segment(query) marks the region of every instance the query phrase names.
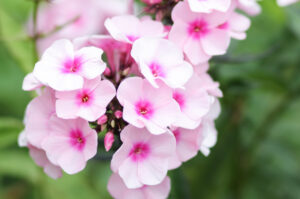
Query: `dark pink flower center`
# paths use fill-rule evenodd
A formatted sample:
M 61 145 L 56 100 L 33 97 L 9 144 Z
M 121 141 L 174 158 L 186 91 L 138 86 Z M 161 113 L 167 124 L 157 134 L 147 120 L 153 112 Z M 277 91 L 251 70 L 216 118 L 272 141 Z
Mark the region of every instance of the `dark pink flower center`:
M 81 59 L 80 57 L 76 57 L 73 59 L 68 59 L 64 62 L 63 66 L 64 66 L 62 70 L 65 73 L 74 73 L 78 72 L 81 68 L 82 62 L 81 64 Z
M 180 129 L 177 129 L 171 132 L 174 134 L 176 141 L 177 143 L 179 141 L 181 134 L 179 130 Z
M 142 116 L 147 119 L 148 119 L 153 115 L 154 111 L 152 106 L 150 102 L 144 100 L 140 100 L 142 101 L 137 102 L 135 106 L 136 111 L 138 115 Z
M 218 26 L 219 29 L 223 29 L 224 30 L 229 29 L 229 23 L 227 22 L 224 23 Z
M 144 160 L 148 156 L 150 152 L 150 148 L 148 144 L 140 142 L 141 143 L 138 143 L 134 144 L 134 145 L 131 150 L 129 154 L 129 155 L 133 161 L 139 161 Z
M 154 77 L 164 77 L 165 75 L 163 71 L 161 66 L 157 63 L 151 63 L 149 66 L 150 69 Z
M 77 102 L 78 106 L 84 105 L 87 106 L 91 105 L 91 104 L 93 100 L 93 93 L 91 91 L 87 90 L 82 90 L 78 92 L 76 98 L 77 98 Z
M 70 142 L 71 146 L 75 148 L 80 151 L 82 151 L 85 145 L 86 141 L 85 137 L 84 137 L 82 132 L 78 129 L 73 129 L 75 130 L 71 130 L 70 135 Z
M 183 94 L 179 92 L 174 92 L 173 95 L 173 99 L 175 99 L 179 105 L 181 109 L 183 109 L 185 105 L 185 99 Z
M 127 36 L 127 37 L 129 41 L 133 42 L 139 38 L 138 36 L 130 35 Z
M 188 33 L 191 37 L 195 39 L 199 39 L 199 38 L 204 36 L 209 32 L 208 25 L 205 21 L 201 20 L 197 20 L 192 22 L 191 22 L 188 27 Z

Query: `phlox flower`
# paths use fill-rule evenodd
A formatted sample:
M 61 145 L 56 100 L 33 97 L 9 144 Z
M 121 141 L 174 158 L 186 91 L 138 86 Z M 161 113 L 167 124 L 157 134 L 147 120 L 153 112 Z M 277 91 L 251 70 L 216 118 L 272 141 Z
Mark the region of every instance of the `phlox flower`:
M 209 113 L 205 116 L 200 125 L 197 129 L 199 132 L 198 136 L 198 140 L 199 150 L 206 156 L 208 156 L 210 153 L 210 148 L 211 148 L 216 144 L 217 140 L 217 131 L 215 127 L 214 120 L 219 116 L 221 109 L 219 101 L 216 98 L 213 104 Z
M 226 22 L 219 26 L 219 28 L 224 30 L 228 30 L 230 35 L 232 38 L 242 40 L 246 38 L 246 34 L 245 31 L 247 31 L 249 29 L 251 22 L 247 17 L 236 12 L 230 12 L 228 18 L 228 19 Z
M 84 119 L 90 121 L 94 121 L 101 117 L 100 116 L 104 115 L 106 111 L 106 107 L 114 97 L 116 92 L 114 85 L 110 81 L 106 80 L 101 80 L 101 76 L 91 80 L 86 80 L 84 84 L 82 89 L 71 91 L 56 92 L 56 112 L 59 117 L 65 119 L 74 119 L 80 117 Z
M 287 6 L 294 3 L 298 2 L 300 0 L 277 0 L 277 3 L 278 5 L 284 7 L 282 6 Z
M 208 61 L 212 56 L 225 54 L 230 42 L 230 35 L 228 31 L 219 28 L 219 26 L 225 23 L 227 19 L 226 15 L 219 12 L 214 11 L 209 14 L 197 13 L 191 11 L 187 3 L 188 2 L 179 2 L 174 8 L 172 12 L 172 17 L 174 24 L 169 34 L 169 39 L 175 43 L 182 48 L 188 59 L 194 64 L 199 64 Z
M 173 89 L 173 97 L 179 105 L 182 113 L 177 119 L 174 125 L 190 129 L 195 129 L 200 123 L 203 116 L 208 113 L 212 102 L 213 102 L 213 98 L 208 94 L 206 87 L 201 88 L 202 82 L 201 78 L 198 75 L 194 74 L 190 80 L 189 80 L 185 86 L 185 89 Z
M 237 7 L 242 10 L 249 15 L 253 16 L 257 15 L 261 13 L 261 8 L 257 1 L 258 0 L 236 0 L 237 2 Z
M 28 91 L 35 90 L 43 86 L 43 85 L 40 81 L 39 82 L 36 78 L 33 74 L 34 73 L 30 73 L 26 75 L 23 81 L 22 88 L 23 90 Z
M 231 4 L 231 0 L 187 0 L 189 4 L 191 10 L 194 12 L 209 13 L 213 11 L 214 10 L 224 12 L 226 12 L 229 8 Z
M 118 173 L 124 182 L 127 188 L 133 189 L 142 187 L 144 185 L 157 185 L 161 183 L 166 176 L 168 169 L 169 159 L 175 151 L 176 142 L 174 136 L 169 132 L 159 135 L 154 135 L 148 132 L 145 128 L 141 129 L 135 127 L 131 125 L 127 125 L 121 133 L 121 139 L 123 143 L 121 147 L 114 153 L 111 163 L 111 168 L 113 172 Z
M 209 95 L 216 97 L 223 97 L 223 94 L 219 87 L 220 86 L 219 82 L 215 82 L 208 73 L 204 72 L 206 73 L 202 73 L 198 74 L 199 78 L 201 87 L 202 88 L 207 91 Z
M 36 63 L 33 73 L 38 80 L 44 84 L 49 86 L 54 89 L 60 91 L 65 91 L 74 90 L 82 88 L 84 82 L 84 78 L 88 79 L 92 79 L 102 74 L 106 67 L 106 64 L 102 61 L 101 57 L 103 52 L 101 49 L 94 47 L 85 47 L 78 50 L 74 50 L 74 47 L 70 40 L 63 39 L 57 41 L 46 50 L 43 55 L 40 61 Z
M 39 96 L 33 99 L 28 105 L 26 109 L 24 124 L 25 122 L 25 133 L 27 141 L 32 145 L 38 148 L 41 148 L 41 144 L 43 140 L 49 133 L 50 124 L 49 123 L 50 118 L 55 114 L 55 97 L 54 92 L 53 90 L 49 88 L 45 88 L 42 92 L 43 93 Z
M 49 122 L 50 128 L 48 137 L 43 140 L 42 145 L 42 149 L 44 149 L 49 159 L 52 163 L 61 167 L 65 172 L 69 174 L 73 174 L 78 172 L 82 170 L 85 166 L 87 161 L 95 155 L 97 150 L 97 135 L 96 131 L 90 128 L 88 122 L 84 120 L 80 119 L 72 120 L 64 120 L 59 118 L 55 116 L 52 116 Z
M 134 41 L 142 37 L 150 36 L 155 37 L 163 37 L 165 36 L 163 24 L 160 22 L 151 20 L 150 18 L 146 18 L 142 20 L 132 15 L 125 15 L 123 16 L 117 16 L 112 18 L 108 18 L 105 22 L 105 26 L 112 37 L 117 40 L 120 41 L 132 44 Z
M 166 83 L 170 87 L 175 88 L 182 87 L 189 79 L 193 73 L 193 67 L 189 63 L 184 60 L 183 52 L 175 44 L 168 40 L 159 38 L 141 38 L 136 41 L 133 45 L 131 53 L 132 56 L 138 64 L 141 72 L 145 77 L 154 87 L 158 87 L 157 80 L 161 80 Z
M 127 1 L 121 0 L 57 0 L 55 1 L 42 3 L 38 10 L 37 27 L 37 33 L 40 35 L 48 35 L 45 37 L 38 39 L 37 44 L 38 50 L 40 55 L 56 40 L 64 38 L 71 39 L 82 36 L 86 35 L 95 34 L 100 34 L 105 33 L 105 28 L 103 24 L 106 18 L 111 17 L 116 15 L 125 14 L 127 11 Z M 29 33 L 33 35 L 32 31 L 33 27 L 32 20 L 31 18 L 28 25 Z
M 56 179 L 62 177 L 62 169 L 58 166 L 55 165 L 50 162 L 44 150 L 37 148 L 32 145 L 29 144 L 28 147 L 30 156 L 31 156 L 34 161 L 38 166 L 43 167 L 44 172 L 50 177 L 54 179 Z
M 40 148 L 40 144 L 38 141 L 38 146 L 34 146 L 33 144 L 29 142 L 27 135 L 31 135 L 32 132 L 24 130 L 20 134 L 18 138 L 18 145 L 21 147 L 28 147 L 30 156 L 31 156 L 34 161 L 38 166 L 42 167 L 45 173 L 50 177 L 54 179 L 60 178 L 62 176 L 62 172 L 61 168 L 56 165 L 52 164 L 47 157 L 45 152 L 44 150 Z M 44 124 L 46 126 L 40 126 L 35 130 L 40 130 L 38 137 L 39 139 L 37 140 L 42 140 L 47 137 L 48 133 L 47 134 L 48 126 L 45 122 Z M 30 122 L 25 122 L 25 123 L 26 127 L 29 125 L 34 125 L 37 123 L 32 123 L 32 121 Z M 39 112 L 39 109 L 36 109 L 35 112 Z M 35 128 L 31 126 L 31 131 Z M 25 116 L 25 121 L 28 119 Z M 38 115 L 42 116 L 41 114 Z
M 161 134 L 167 131 L 167 127 L 173 123 L 180 112 L 179 106 L 176 102 L 172 97 L 172 90 L 165 85 L 161 84 L 160 88 L 156 88 L 152 87 L 150 83 L 146 80 L 139 77 L 132 77 L 124 80 L 120 85 L 117 91 L 117 97 L 120 103 L 123 107 L 123 119 L 129 123 L 139 128 L 143 128 L 145 127 L 153 134 Z
M 199 130 L 198 128 L 191 130 L 182 128 L 172 127 L 171 130 L 174 135 L 176 139 L 176 151 L 170 159 L 169 162 L 169 169 L 174 169 L 179 167 L 182 163 L 187 161 L 197 155 L 199 148 L 199 140 L 198 142 L 199 136 Z
M 122 180 L 119 175 L 113 173 L 108 182 L 108 183 L 107 187 L 110 194 L 116 199 L 165 199 L 167 198 L 170 191 L 170 178 L 167 176 L 160 184 L 151 186 L 145 185 L 143 187 L 135 189 L 128 189 Z
M 74 40 L 73 42 L 76 48 L 81 49 L 79 48 L 92 46 L 100 48 L 104 51 L 107 58 L 107 64 L 109 65 L 109 69 L 112 77 L 114 75 L 116 76 L 116 80 L 119 81 L 120 77 L 119 76 L 120 71 L 123 71 L 127 69 L 131 70 L 127 72 L 130 74 L 140 75 L 137 65 L 133 59 L 130 54 L 131 50 L 131 44 L 125 43 L 126 42 L 121 42 L 114 39 L 111 36 L 107 35 L 93 35 L 91 36 L 81 37 Z

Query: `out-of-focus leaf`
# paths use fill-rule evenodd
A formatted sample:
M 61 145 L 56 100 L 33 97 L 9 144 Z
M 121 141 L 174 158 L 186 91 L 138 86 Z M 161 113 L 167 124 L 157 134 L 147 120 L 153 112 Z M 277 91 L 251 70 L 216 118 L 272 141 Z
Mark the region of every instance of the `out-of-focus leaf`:
M 0 176 L 9 176 L 21 178 L 25 179 L 33 183 L 37 183 L 39 176 L 41 173 L 41 169 L 37 166 L 36 166 L 26 150 L 23 150 L 20 149 L 16 150 L 1 150 L 0 153 Z
M 287 8 L 286 9 L 288 16 L 288 24 L 290 28 L 300 40 L 300 22 L 299 24 L 300 18 L 300 4 L 296 4 L 291 6 L 290 6 Z
M 17 143 L 17 139 L 20 132 L 22 131 L 23 127 L 22 121 L 16 120 L 18 119 L 8 118 L 1 118 L 0 116 L 0 149 Z
M 27 17 L 25 11 L 29 11 L 31 1 L 18 1 L 19 3 L 13 7 L 14 9 L 12 13 L 12 9 L 11 4 L 7 3 L 9 1 L 0 1 L 0 41 L 5 43 L 9 50 L 24 72 L 26 73 L 30 72 L 33 68 L 34 64 L 33 45 L 29 38 L 26 34 L 24 28 L 24 24 Z M 16 18 L 15 13 L 19 13 L 18 17 L 22 14 L 21 18 Z

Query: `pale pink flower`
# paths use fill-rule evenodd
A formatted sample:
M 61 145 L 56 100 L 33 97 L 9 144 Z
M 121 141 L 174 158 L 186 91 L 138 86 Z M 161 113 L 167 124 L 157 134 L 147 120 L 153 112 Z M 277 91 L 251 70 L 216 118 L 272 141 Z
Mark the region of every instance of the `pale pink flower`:
M 287 6 L 297 2 L 300 0 L 277 0 L 277 3 L 278 5 L 284 7 L 282 6 Z
M 44 172 L 50 177 L 54 179 L 56 179 L 62 177 L 62 171 L 60 167 L 55 165 L 50 162 L 46 155 L 45 151 L 41 149 L 37 148 L 32 145 L 29 144 L 28 146 L 30 155 L 34 161 L 38 166 L 43 167 Z
M 208 73 L 202 73 L 198 74 L 201 81 L 201 88 L 205 89 L 208 93 L 210 95 L 216 97 L 222 97 L 223 95 L 223 94 L 219 87 L 220 86 L 219 82 L 215 82 Z
M 214 11 L 209 14 L 195 13 L 191 11 L 187 3 L 188 2 L 179 2 L 175 7 L 172 12 L 172 17 L 174 24 L 169 34 L 169 39 L 175 43 L 182 48 L 188 59 L 194 64 L 199 64 L 208 61 L 212 56 L 225 54 L 230 42 L 230 35 L 228 31 L 220 29 L 219 26 L 223 24 L 227 21 L 227 14 Z
M 197 155 L 199 148 L 199 140 L 198 142 L 199 136 L 199 129 L 197 128 L 193 130 L 188 130 L 188 129 L 172 127 L 171 130 L 174 135 L 176 139 L 176 151 L 170 159 L 169 165 L 169 169 L 174 169 L 179 167 L 182 163 L 187 161 Z
M 42 148 L 46 151 L 47 156 L 52 163 L 61 167 L 65 172 L 69 174 L 73 174 L 78 172 L 84 169 L 87 161 L 95 155 L 97 151 L 97 135 L 96 131 L 90 128 L 88 122 L 84 120 L 80 119 L 72 120 L 66 120 L 60 119 L 55 116 L 52 116 L 49 122 L 50 129 L 49 134 L 47 138 L 43 140 L 42 144 Z
M 171 125 L 175 121 L 177 117 L 180 112 L 179 107 L 175 100 L 172 97 L 172 90 L 162 84 L 160 88 L 156 88 L 152 87 L 150 83 L 146 80 L 138 77 L 132 77 L 124 80 L 120 85 L 117 92 L 117 97 L 119 101 L 123 107 L 123 119 L 129 123 L 139 128 L 145 127 L 153 134 L 161 134 L 167 131 L 167 127 Z
M 34 73 L 30 73 L 26 75 L 23 81 L 22 89 L 26 91 L 36 90 L 37 89 L 43 86 L 43 85 L 40 81 L 39 82 L 36 78 L 33 74 Z
M 194 66 L 194 71 L 196 74 L 200 74 L 205 73 L 209 70 L 209 63 L 207 62 L 205 62 Z
M 163 24 L 161 22 L 150 20 L 152 19 L 147 18 L 143 20 L 138 19 L 136 16 L 130 15 L 126 15 L 122 16 L 118 16 L 111 18 L 107 19 L 105 22 L 105 26 L 113 38 L 119 41 L 120 41 L 132 44 L 134 41 L 142 37 L 152 36 L 153 37 L 163 37 L 165 36 Z
M 84 84 L 82 89 L 72 91 L 56 92 L 56 99 L 57 97 L 56 106 L 56 110 L 58 117 L 65 119 L 74 119 L 80 117 L 86 120 L 91 121 L 95 121 L 100 117 L 105 114 L 107 106 L 114 97 L 116 93 L 115 87 L 110 81 L 106 80 L 101 80 L 101 76 L 91 80 L 86 80 Z
M 199 150 L 204 154 L 202 155 L 208 156 L 210 153 L 210 148 L 211 148 L 216 144 L 217 140 L 217 131 L 215 127 L 214 121 L 208 120 L 203 120 L 198 130 L 199 130 L 199 138 L 198 136 Z
M 173 92 L 173 97 L 179 105 L 182 113 L 177 119 L 174 125 L 185 128 L 190 129 L 195 129 L 200 123 L 203 116 L 208 113 L 212 102 L 213 102 L 213 98 L 209 95 L 205 87 L 200 87 L 203 85 L 200 77 L 195 73 L 185 86 L 185 89 L 175 89 Z
M 129 75 L 130 74 L 140 75 L 137 65 L 133 59 L 130 54 L 131 48 L 131 44 L 130 44 L 123 42 L 118 41 L 107 35 L 93 35 L 91 36 L 81 37 L 74 40 L 74 44 L 76 49 L 79 49 L 83 47 L 94 46 L 103 49 L 107 58 L 107 64 L 110 66 L 105 69 L 107 69 L 104 73 L 104 75 L 111 76 L 116 76 L 116 80 L 119 81 L 120 77 L 120 72 L 124 72 L 125 69 Z
M 47 35 L 46 37 L 38 39 L 37 43 L 38 49 L 40 55 L 56 40 L 64 38 L 72 39 L 77 37 L 86 35 L 95 34 L 105 33 L 104 22 L 106 18 L 111 17 L 116 15 L 125 14 L 127 11 L 127 1 L 121 0 L 59 0 L 49 3 L 41 4 L 39 11 L 38 9 L 37 28 L 37 33 L 41 35 Z M 30 34 L 32 35 L 33 23 L 31 18 L 28 27 Z
M 237 2 L 237 7 L 242 10 L 249 15 L 253 16 L 257 15 L 261 13 L 261 8 L 257 1 L 258 0 L 236 0 Z
M 128 125 L 123 130 L 121 133 L 121 139 L 123 143 L 122 145 L 114 155 L 111 162 L 111 169 L 116 173 L 118 173 L 123 180 L 126 186 L 131 189 L 135 188 L 139 188 L 145 185 L 156 185 L 162 182 L 166 176 L 168 169 L 169 159 L 175 151 L 176 142 L 174 136 L 169 132 L 159 135 L 154 135 L 148 132 L 145 128 L 141 129 Z
M 18 143 L 20 147 L 28 147 L 30 156 L 31 156 L 34 161 L 38 166 L 43 167 L 44 172 L 50 177 L 54 179 L 60 178 L 62 176 L 62 172 L 61 168 L 51 163 L 47 157 L 45 151 L 33 145 L 29 142 L 27 138 L 27 134 L 25 130 L 21 132 L 18 138 Z M 43 131 L 44 133 L 44 138 L 49 134 L 44 131 L 47 131 L 47 125 L 45 125 L 44 129 L 40 128 L 42 134 Z M 29 125 L 32 125 L 32 123 L 29 123 Z
M 230 13 L 229 14 L 228 19 L 226 22 L 219 26 L 219 28 L 224 30 L 228 30 L 231 37 L 237 39 L 242 40 L 246 38 L 246 34 L 245 31 L 247 31 L 249 29 L 251 22 L 247 17 L 236 12 L 232 12 Z
M 33 145 L 38 148 L 41 148 L 41 143 L 46 136 L 48 136 L 50 127 L 49 122 L 50 118 L 55 114 L 55 99 L 54 92 L 53 90 L 49 88 L 45 88 L 42 92 L 42 94 L 31 101 L 28 105 L 26 109 L 25 118 L 24 123 L 25 121 L 25 132 L 26 138 L 31 145 Z
M 190 8 L 193 12 L 208 13 L 209 13 L 215 10 L 217 11 L 226 12 L 229 8 L 231 4 L 231 0 L 187 0 L 189 4 Z
M 151 186 L 145 185 L 143 187 L 134 189 L 128 189 L 119 175 L 113 173 L 108 182 L 108 183 L 107 187 L 110 194 L 116 199 L 165 199 L 168 197 L 170 190 L 170 178 L 167 176 L 160 184 Z
M 173 43 L 168 40 L 159 38 L 141 38 L 136 41 L 133 45 L 131 53 L 132 56 L 138 64 L 141 72 L 145 77 L 154 87 L 158 87 L 157 80 L 161 80 L 169 86 L 173 88 L 183 87 L 183 86 L 189 79 L 193 73 L 193 68 L 189 63 L 184 60 L 183 52 Z
M 202 121 L 201 124 L 198 129 L 199 133 L 198 141 L 199 149 L 205 156 L 208 156 L 210 153 L 210 148 L 211 148 L 216 144 L 217 140 L 217 131 L 214 122 L 215 119 L 219 116 L 221 109 L 219 101 L 216 98 L 210 110 L 210 111 L 205 117 Z
M 101 58 L 103 52 L 101 49 L 94 47 L 85 47 L 78 50 L 74 50 L 73 44 L 68 40 L 63 39 L 57 41 L 45 51 L 40 61 L 36 63 L 33 73 L 36 78 L 42 83 L 47 85 L 56 90 L 61 91 L 66 91 L 79 89 L 83 87 L 84 78 L 88 79 L 92 79 L 100 75 L 104 72 L 106 65 Z

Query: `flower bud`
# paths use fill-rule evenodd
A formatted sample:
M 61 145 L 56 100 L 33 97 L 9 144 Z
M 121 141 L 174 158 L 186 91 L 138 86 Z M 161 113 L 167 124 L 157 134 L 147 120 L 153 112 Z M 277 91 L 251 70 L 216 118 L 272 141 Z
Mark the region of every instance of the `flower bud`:
M 122 118 L 122 111 L 118 110 L 114 112 L 114 116 L 118 119 Z
M 162 2 L 162 0 L 142 0 L 143 2 L 149 5 L 157 4 Z
M 106 76 L 111 76 L 111 69 L 107 67 L 106 66 L 104 73 L 102 73 Z
M 107 115 L 103 115 L 97 120 L 97 124 L 100 125 L 105 124 L 106 123 L 108 119 Z
M 108 132 L 107 132 L 104 138 L 104 142 L 105 150 L 108 151 L 110 150 L 114 142 L 114 136 L 112 132 L 110 131 Z

